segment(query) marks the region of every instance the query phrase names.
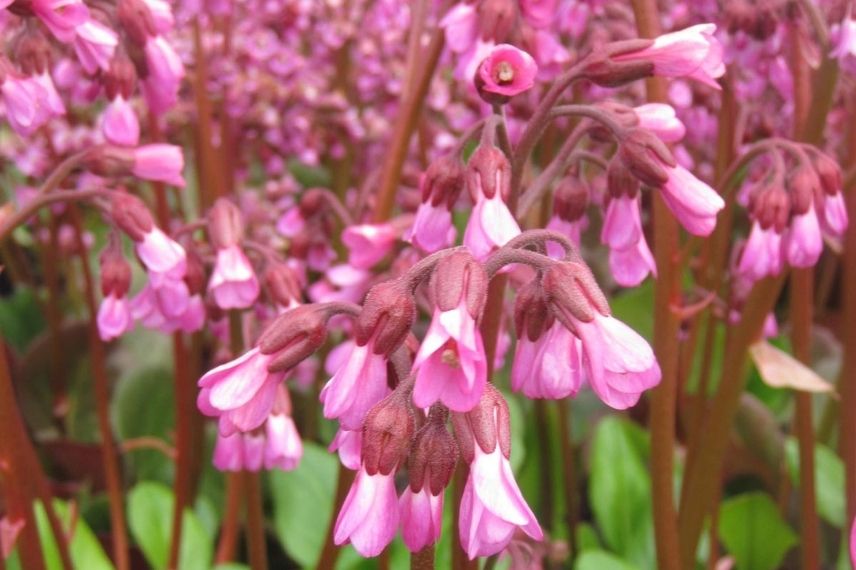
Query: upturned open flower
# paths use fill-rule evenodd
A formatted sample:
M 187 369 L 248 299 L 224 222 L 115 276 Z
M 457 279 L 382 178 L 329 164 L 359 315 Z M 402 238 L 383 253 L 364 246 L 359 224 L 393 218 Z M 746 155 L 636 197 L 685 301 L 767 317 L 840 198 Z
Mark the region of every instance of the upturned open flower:
M 475 204 L 466 228 L 463 242 L 476 259 L 483 260 L 495 249 L 504 245 L 520 233 L 520 228 L 504 201 L 503 196 L 507 194 L 510 182 L 511 167 L 505 155 L 494 146 L 480 145 L 473 153 L 467 165 L 466 184 L 471 198 Z
M 414 405 L 426 408 L 438 400 L 454 411 L 467 411 L 477 404 L 486 383 L 487 367 L 485 352 L 477 321 L 484 306 L 487 290 L 487 277 L 482 266 L 467 253 L 459 251 L 444 258 L 437 265 L 430 284 L 435 306 L 431 324 L 413 364 L 416 377 L 413 397 Z
M 542 283 L 550 308 L 559 320 L 579 337 L 582 343 L 586 376 L 594 391 L 603 402 L 616 409 L 626 409 L 636 404 L 644 391 L 657 385 L 661 377 L 660 369 L 650 345 L 637 333 L 625 324 L 610 315 L 609 308 L 605 298 L 595 282 L 590 270 L 581 264 L 573 262 L 556 263 L 544 273 Z
M 538 69 L 537 65 L 532 57 L 526 52 L 508 44 L 500 44 L 492 48 L 489 54 L 481 63 L 478 68 L 476 84 L 483 98 L 491 102 L 505 102 L 508 98 L 528 90 L 533 86 Z

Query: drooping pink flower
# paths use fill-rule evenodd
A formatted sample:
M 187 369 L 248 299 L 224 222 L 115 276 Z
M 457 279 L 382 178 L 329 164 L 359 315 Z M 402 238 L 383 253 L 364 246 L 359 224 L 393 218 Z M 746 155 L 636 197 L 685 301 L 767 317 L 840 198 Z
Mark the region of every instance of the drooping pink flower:
M 28 136 L 37 130 L 46 121 L 49 116 L 42 108 L 46 101 L 46 94 L 40 84 L 31 78 L 22 78 L 0 60 L 0 90 L 2 94 L 6 117 L 13 130 L 21 136 Z
M 218 306 L 223 309 L 233 309 L 250 307 L 258 297 L 260 290 L 259 282 L 251 264 L 239 245 L 218 249 L 215 267 L 208 285 L 208 289 Z
M 133 150 L 134 160 L 132 171 L 135 176 L 148 180 L 158 181 L 184 188 L 185 183 L 182 173 L 184 162 L 182 148 L 175 145 L 165 144 L 151 144 L 139 147 Z
M 278 469 L 288 471 L 296 469 L 303 454 L 302 441 L 292 417 L 284 413 L 272 413 L 265 424 L 266 436 L 266 443 L 264 453 L 264 465 L 266 469 Z
M 362 447 L 361 442 L 362 430 L 351 431 L 340 428 L 331 442 L 328 449 L 331 452 L 338 452 L 339 458 L 343 466 L 355 471 L 360 468 Z
M 411 552 L 419 552 L 427 546 L 434 544 L 439 540 L 442 526 L 443 494 L 433 495 L 429 489 L 429 485 L 425 484 L 419 492 L 413 492 L 410 486 L 406 487 L 399 499 L 399 506 L 402 536 L 404 543 Z
M 364 224 L 346 227 L 342 234 L 342 242 L 348 249 L 349 256 L 348 261 L 351 266 L 361 269 L 367 269 L 373 266 L 386 256 L 394 247 L 399 232 L 390 222 L 382 224 Z
M 412 227 L 406 237 L 413 244 L 429 254 L 449 246 L 454 242 L 457 233 L 452 223 L 452 215 L 450 210 L 442 204 L 438 205 L 433 205 L 430 200 L 420 204 L 417 210 Z
M 106 342 L 119 337 L 129 330 L 133 327 L 133 322 L 131 313 L 127 298 L 123 296 L 119 297 L 114 294 L 111 294 L 104 297 L 99 308 L 97 316 L 97 322 L 100 338 Z
M 579 391 L 583 381 L 582 347 L 579 339 L 558 321 L 554 322 L 538 340 L 530 340 L 527 334 L 522 334 L 518 341 L 511 373 L 511 385 L 513 390 L 522 392 L 526 397 L 534 399 L 560 399 L 573 396 Z
M 825 233 L 833 237 L 839 238 L 843 236 L 847 228 L 849 221 L 846 205 L 842 191 L 839 191 L 831 195 L 828 194 L 824 196 L 822 211 L 818 213 L 821 222 L 821 226 Z
M 392 540 L 397 530 L 399 513 L 393 473 L 369 475 L 362 467 L 358 472 L 339 514 L 334 529 L 334 541 L 337 546 L 350 542 L 363 557 L 373 557 L 379 555 Z
M 320 395 L 324 416 L 329 419 L 338 419 L 343 429 L 350 430 L 360 430 L 367 411 L 375 404 L 388 394 L 386 358 L 374 352 L 374 343 L 370 341 L 362 346 L 355 344 L 348 358 L 323 388 Z
M 661 35 L 654 40 L 652 45 L 639 51 L 614 56 L 615 61 L 649 61 L 654 64 L 654 75 L 671 78 L 686 77 L 694 79 L 716 89 L 720 88 L 715 80 L 723 75 L 725 71 L 723 60 L 723 48 L 714 35 L 716 27 L 713 23 L 697 25 L 678 31 Z
M 526 52 L 508 44 L 500 44 L 492 48 L 489 54 L 480 64 L 478 70 L 478 85 L 481 90 L 508 97 L 514 96 L 528 90 L 533 86 L 538 69 L 534 59 Z
M 634 197 L 622 196 L 610 200 L 602 229 L 601 240 L 610 247 L 609 264 L 612 275 L 618 284 L 625 287 L 636 287 L 651 273 L 656 275 L 656 264 L 643 233 L 640 215 L 639 195 Z
M 246 471 L 252 471 L 256 472 L 262 469 L 265 449 L 265 437 L 263 433 L 236 433 L 226 436 L 218 433 L 217 435 L 213 457 L 213 464 L 218 470 L 231 472 Z
M 715 227 L 717 213 L 724 208 L 725 204 L 721 196 L 714 190 L 680 165 L 671 168 L 667 166 L 668 180 L 660 189 L 661 193 L 668 207 L 687 231 L 694 235 L 705 236 L 709 235 Z
M 686 132 L 686 128 L 679 118 L 677 118 L 675 110 L 671 105 L 659 103 L 648 103 L 634 108 L 633 110 L 639 121 L 639 126 L 652 131 L 664 142 L 669 143 L 675 143 L 682 140 Z
M 75 29 L 89 20 L 90 13 L 85 3 L 80 0 L 34 0 L 31 5 L 32 11 L 60 42 L 68 43 L 73 40 Z
M 120 93 L 107 105 L 103 113 L 101 127 L 104 136 L 107 141 L 118 146 L 135 147 L 139 144 L 140 127 L 138 118 L 132 106 Z
M 148 74 L 142 81 L 142 90 L 150 109 L 156 113 L 163 113 L 174 105 L 177 101 L 179 88 L 185 72 L 183 64 L 180 58 L 166 39 L 159 35 L 148 38 L 144 48 L 146 59 Z
M 775 276 L 779 274 L 782 268 L 783 261 L 782 248 L 782 234 L 772 226 L 766 229 L 762 228 L 759 222 L 755 221 L 752 226 L 749 237 L 740 255 L 737 271 L 746 278 L 754 282 L 768 276 Z
M 147 269 L 153 273 L 180 278 L 184 276 L 186 269 L 186 253 L 183 247 L 154 225 L 150 230 L 142 236 L 141 240 L 136 243 L 136 252 Z
M 99 69 L 107 71 L 118 44 L 118 37 L 114 31 L 94 19 L 89 19 L 75 28 L 73 43 L 78 60 L 85 71 L 90 74 L 95 74 Z
M 805 213 L 794 215 L 789 226 L 785 231 L 782 245 L 785 257 L 791 266 L 801 268 L 811 267 L 817 263 L 823 248 L 823 241 L 820 229 L 820 224 L 813 203 Z
M 520 234 L 520 228 L 499 193 L 495 193 L 490 199 L 482 194 L 478 198 L 465 231 L 464 244 L 473 254 L 476 258 L 481 260 L 485 258 L 496 248 L 502 246 L 515 237 Z

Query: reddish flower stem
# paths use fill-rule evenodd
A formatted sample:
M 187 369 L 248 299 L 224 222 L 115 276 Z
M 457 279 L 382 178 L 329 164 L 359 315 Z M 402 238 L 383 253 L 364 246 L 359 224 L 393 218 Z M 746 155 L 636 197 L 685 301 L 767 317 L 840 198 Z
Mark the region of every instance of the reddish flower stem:
M 431 545 L 418 552 L 411 554 L 410 570 L 433 570 L 435 567 L 435 545 Z
M 223 564 L 234 560 L 237 547 L 238 535 L 240 528 L 240 515 L 242 500 L 244 494 L 243 489 L 241 473 L 230 472 L 226 474 L 226 495 L 223 519 L 215 559 L 215 564 Z
M 250 567 L 254 570 L 266 570 L 268 566 L 267 561 L 266 545 L 264 525 L 263 498 L 260 473 L 256 472 L 244 471 L 244 482 L 246 493 L 246 511 L 247 525 L 246 530 Z

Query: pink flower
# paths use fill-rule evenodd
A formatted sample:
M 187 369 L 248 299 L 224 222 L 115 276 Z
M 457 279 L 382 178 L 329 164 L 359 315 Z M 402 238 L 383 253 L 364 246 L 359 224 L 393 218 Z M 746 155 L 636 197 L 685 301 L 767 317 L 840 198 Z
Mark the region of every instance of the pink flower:
M 521 233 L 519 226 L 498 192 L 489 198 L 480 193 L 471 214 L 463 239 L 463 243 L 477 259 L 482 260 L 488 256 L 495 248 L 502 246 Z
M 47 116 L 46 120 L 52 117 L 61 116 L 66 113 L 66 109 L 61 97 L 57 91 L 51 76 L 47 70 L 39 74 L 33 75 L 32 80 L 40 86 L 42 91 L 43 97 L 42 106 Z
M 714 36 L 716 27 L 713 23 L 697 25 L 675 32 L 665 34 L 656 38 L 651 46 L 639 51 L 613 57 L 617 61 L 649 61 L 654 64 L 654 75 L 672 78 L 685 77 L 692 78 L 716 89 L 720 88 L 715 79 L 722 76 L 725 71 L 722 46 Z
M 34 0 L 30 8 L 60 42 L 68 43 L 73 40 L 75 29 L 89 20 L 90 13 L 86 5 L 81 0 Z
M 118 38 L 114 31 L 97 21 L 90 19 L 75 28 L 73 44 L 79 62 L 87 73 L 94 74 L 100 69 L 105 71 L 109 70 L 111 60 L 118 44 Z
M 841 66 L 852 73 L 856 68 L 856 21 L 852 17 L 852 4 L 847 2 L 847 11 L 845 16 L 839 24 L 833 26 L 832 33 L 834 40 L 834 46 L 830 53 L 830 56 L 838 59 Z
M 123 296 L 119 297 L 112 293 L 104 297 L 98 311 L 97 318 L 97 322 L 100 338 L 106 342 L 119 337 L 129 330 L 133 327 L 133 322 L 128 300 Z
M 811 267 L 816 264 L 822 251 L 823 243 L 818 217 L 813 204 L 806 213 L 794 215 L 789 226 L 785 232 L 782 245 L 785 257 L 791 266 L 801 268 Z
M 140 128 L 138 118 L 130 103 L 118 94 L 106 107 L 102 116 L 101 128 L 105 138 L 109 142 L 118 146 L 135 147 L 139 142 Z
M 439 540 L 442 526 L 443 498 L 443 492 L 435 496 L 431 492 L 428 484 L 424 484 L 420 492 L 414 492 L 408 484 L 399 499 L 399 507 L 401 523 L 402 537 L 405 544 L 411 552 L 419 552 L 427 546 L 434 544 Z
M 337 546 L 350 542 L 363 557 L 373 557 L 379 555 L 392 540 L 397 530 L 399 512 L 393 472 L 386 475 L 379 473 L 370 476 L 362 467 L 358 472 L 353 484 L 338 515 L 334 529 L 334 541 Z
M 560 399 L 576 395 L 583 381 L 582 370 L 582 347 L 579 339 L 558 321 L 554 322 L 537 340 L 530 340 L 527 334 L 521 334 L 517 344 L 511 375 L 511 385 L 513 390 L 520 391 L 530 399 Z
M 558 232 L 569 238 L 574 244 L 579 245 L 581 242 L 581 234 L 588 226 L 588 220 L 585 215 L 574 221 L 567 221 L 554 214 L 547 223 L 546 229 Z M 549 256 L 555 259 L 559 259 L 565 256 L 564 249 L 557 243 L 551 241 L 547 243 L 547 251 Z
M 361 442 L 362 436 L 362 430 L 351 431 L 340 428 L 327 449 L 331 452 L 338 452 L 339 458 L 343 466 L 355 471 L 360 468 L 361 460 L 361 452 L 362 446 Z
M 674 109 L 671 105 L 659 103 L 648 103 L 634 108 L 633 110 L 639 121 L 639 126 L 652 131 L 664 142 L 669 143 L 676 143 L 683 139 L 686 129 L 683 123 L 677 117 Z
M 178 278 L 184 277 L 186 269 L 186 253 L 182 246 L 168 236 L 156 226 L 152 226 L 149 232 L 143 235 L 142 240 L 136 243 L 136 251 L 140 259 L 149 271 Z
M 202 389 L 197 399 L 197 406 L 207 416 L 220 416 L 220 433 L 228 435 L 237 431 L 250 431 L 262 425 L 271 413 L 276 399 L 277 389 L 284 376 L 284 372 L 270 372 L 266 369 L 276 355 L 262 354 L 257 346 L 235 360 L 216 367 L 201 377 L 198 384 Z
M 825 233 L 834 237 L 842 237 L 846 230 L 849 222 L 846 205 L 843 193 L 839 191 L 831 195 L 828 194 L 824 196 L 823 207 L 820 218 L 822 227 Z
M 329 419 L 338 419 L 342 428 L 349 430 L 359 430 L 368 410 L 388 394 L 386 360 L 384 356 L 374 353 L 374 343 L 370 340 L 366 345 L 360 346 L 355 344 L 347 360 L 326 384 L 320 394 L 324 416 Z
M 299 207 L 293 206 L 284 212 L 277 222 L 276 227 L 279 233 L 286 237 L 292 238 L 303 232 L 307 221 L 303 217 Z
M 260 471 L 263 465 L 265 446 L 265 436 L 260 433 L 236 433 L 226 436 L 221 434 L 217 435 L 213 457 L 213 464 L 218 470 L 231 472 L 246 471 Z
M 480 89 L 496 94 L 510 97 L 526 91 L 532 87 L 538 70 L 537 64 L 529 54 L 509 44 L 501 44 L 494 47 L 489 54 L 480 64 L 478 70 L 479 85 Z
M 218 249 L 215 267 L 208 285 L 208 291 L 212 294 L 217 305 L 223 309 L 236 309 L 250 307 L 258 297 L 260 290 L 260 285 L 252 266 L 244 253 L 238 245 Z
M 406 238 L 414 245 L 428 253 L 432 253 L 451 245 L 455 239 L 456 231 L 452 223 L 452 215 L 449 209 L 443 204 L 434 206 L 430 200 L 420 204 L 417 210 L 412 227 Z
M 415 359 L 416 381 L 413 394 L 413 401 L 416 406 L 426 408 L 438 400 L 454 411 L 468 411 L 478 403 L 485 385 L 487 373 L 486 360 L 481 334 L 472 315 L 468 312 L 466 295 L 463 295 L 457 308 L 446 311 L 435 309 L 431 324 Z
M 289 471 L 297 468 L 303 453 L 302 442 L 292 417 L 286 414 L 271 413 L 265 426 L 266 440 L 264 455 L 264 464 L 266 469 L 278 469 Z
M 737 272 L 746 278 L 754 282 L 768 276 L 774 276 L 779 274 L 782 268 L 783 259 L 782 254 L 782 234 L 776 231 L 772 226 L 766 229 L 762 228 L 758 221 L 754 221 L 749 237 L 740 255 Z
M 666 204 L 686 230 L 693 235 L 707 236 L 715 229 L 717 213 L 724 208 L 724 202 L 721 196 L 714 190 L 680 165 L 669 167 L 663 164 L 668 174 L 668 180 L 660 189 Z
M 528 24 L 536 28 L 545 28 L 550 26 L 554 21 L 557 15 L 557 0 L 520 0 L 519 5 L 523 17 Z
M 440 26 L 445 29 L 446 42 L 450 50 L 456 53 L 462 53 L 468 51 L 476 41 L 478 34 L 478 18 L 475 5 L 462 2 L 457 4 L 449 10 L 441 21 Z
M 158 181 L 184 188 L 185 183 L 182 173 L 184 166 L 184 160 L 181 147 L 168 144 L 149 144 L 134 149 L 134 164 L 131 170 L 135 176 L 147 180 Z
M 13 130 L 21 136 L 29 136 L 45 123 L 49 116 L 44 111 L 42 107 L 46 101 L 46 94 L 42 86 L 32 78 L 23 78 L 19 76 L 10 68 L 3 66 L 0 62 L 0 93 L 2 93 L 6 116 Z
M 622 196 L 611 199 L 608 206 L 600 239 L 610 247 L 609 263 L 611 271 L 617 283 L 625 287 L 636 287 L 651 273 L 656 274 L 656 265 L 642 230 L 640 214 L 639 195 L 633 198 Z
M 153 36 L 148 39 L 144 48 L 148 74 L 143 80 L 142 89 L 150 109 L 156 113 L 162 113 L 172 107 L 177 101 L 179 88 L 185 72 L 182 61 L 168 42 L 161 36 Z
M 342 234 L 342 241 L 348 249 L 349 255 L 349 265 L 359 269 L 367 269 L 375 265 L 393 249 L 398 235 L 397 229 L 388 223 L 382 224 L 365 224 L 346 227 Z

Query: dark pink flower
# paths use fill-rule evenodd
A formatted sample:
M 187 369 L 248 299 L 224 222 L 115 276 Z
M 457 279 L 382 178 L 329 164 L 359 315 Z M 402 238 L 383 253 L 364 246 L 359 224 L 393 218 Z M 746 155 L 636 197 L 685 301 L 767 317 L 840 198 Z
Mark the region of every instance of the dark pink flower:
M 480 64 L 478 70 L 479 88 L 488 92 L 504 96 L 510 97 L 526 91 L 532 87 L 538 70 L 537 64 L 529 54 L 509 44 L 501 44 L 494 47 L 486 58 Z
M 393 249 L 399 233 L 395 227 L 389 223 L 381 224 L 365 224 L 350 226 L 345 229 L 342 234 L 342 242 L 348 248 L 349 256 L 348 260 L 350 265 L 359 269 L 367 269 L 373 266 L 386 256 Z
M 414 492 L 410 486 L 406 487 L 399 499 L 400 521 L 403 541 L 410 552 L 418 552 L 428 546 L 436 543 L 439 539 L 442 527 L 443 493 L 434 496 L 426 483 L 419 492 Z
M 90 13 L 85 3 L 80 0 L 33 0 L 31 8 L 34 13 L 59 41 L 67 43 L 73 40 L 75 29 L 79 26 L 90 20 Z
M 791 266 L 800 268 L 811 267 L 817 263 L 823 248 L 823 241 L 818 217 L 813 204 L 805 213 L 794 215 L 789 226 L 785 231 L 782 245 L 785 258 Z
M 779 274 L 783 266 L 782 243 L 782 234 L 772 226 L 766 229 L 762 228 L 759 222 L 755 221 L 752 226 L 749 236 L 741 252 L 737 269 L 738 273 L 753 282 L 768 276 L 774 276 Z
M 238 245 L 232 245 L 218 250 L 215 266 L 208 285 L 208 291 L 212 294 L 217 305 L 223 309 L 236 309 L 250 307 L 257 300 L 260 290 L 259 282 L 251 264 L 244 253 Z
M 213 463 L 216 468 L 221 471 L 237 472 L 242 471 L 258 471 L 262 469 L 265 449 L 265 436 L 261 433 L 237 433 L 226 436 L 218 433 L 217 435 L 213 457 Z
M 99 308 L 97 316 L 97 322 L 100 338 L 105 342 L 119 337 L 134 327 L 131 313 L 127 298 L 124 296 L 118 296 L 113 293 L 104 297 Z
M 369 475 L 362 467 L 358 472 L 339 514 L 334 529 L 334 541 L 337 546 L 350 542 L 363 557 L 373 557 L 379 555 L 394 538 L 398 525 L 398 502 L 395 488 L 394 473 Z
M 656 266 L 642 229 L 639 199 L 638 195 L 632 198 L 625 195 L 610 199 L 601 233 L 601 240 L 610 247 L 609 265 L 611 271 L 617 283 L 625 287 L 636 287 L 651 273 L 656 274 Z
M 511 385 L 513 390 L 522 392 L 526 397 L 534 399 L 560 399 L 575 395 L 583 383 L 582 349 L 580 340 L 558 321 L 554 321 L 550 328 L 536 340 L 530 340 L 527 334 L 521 334 L 517 344 L 511 375 Z
M 181 147 L 168 144 L 151 144 L 139 147 L 133 150 L 134 160 L 132 171 L 135 176 L 147 180 L 158 181 L 184 188 L 185 183 L 182 173 L 184 166 L 183 153 Z
M 139 144 L 140 127 L 138 118 L 132 106 L 121 95 L 117 95 L 106 107 L 102 116 L 101 128 L 105 138 L 109 142 L 118 146 L 135 147 Z

